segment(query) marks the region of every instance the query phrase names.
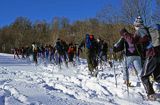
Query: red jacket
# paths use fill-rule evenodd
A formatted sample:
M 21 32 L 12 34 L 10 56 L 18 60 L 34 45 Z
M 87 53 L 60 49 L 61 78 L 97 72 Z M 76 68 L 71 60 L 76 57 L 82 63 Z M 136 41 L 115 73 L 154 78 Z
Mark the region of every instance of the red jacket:
M 69 47 L 68 52 L 68 54 L 73 54 L 74 52 L 74 47 Z

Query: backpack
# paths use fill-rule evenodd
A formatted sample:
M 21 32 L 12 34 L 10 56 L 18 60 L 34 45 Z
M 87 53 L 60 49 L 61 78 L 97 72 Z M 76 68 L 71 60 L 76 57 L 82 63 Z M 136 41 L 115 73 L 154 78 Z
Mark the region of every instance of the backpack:
M 155 24 L 150 27 L 148 29 L 149 34 L 151 39 L 151 43 L 153 47 L 156 47 L 160 45 L 160 24 Z
M 63 51 L 63 47 L 60 41 L 58 41 L 57 40 L 56 45 L 55 47 L 58 52 L 62 52 Z
M 94 36 L 92 35 L 86 34 L 86 46 L 88 49 L 92 49 L 94 47 L 93 43 L 94 39 Z

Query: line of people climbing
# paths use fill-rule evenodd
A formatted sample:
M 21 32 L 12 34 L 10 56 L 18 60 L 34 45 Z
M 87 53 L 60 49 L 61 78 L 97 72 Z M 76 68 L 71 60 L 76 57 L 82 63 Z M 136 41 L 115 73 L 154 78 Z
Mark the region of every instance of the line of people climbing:
M 45 45 L 39 44 L 39 45 L 36 43 L 34 41 L 30 47 L 28 46 L 17 49 L 19 48 L 16 48 L 12 49 L 12 53 L 14 54 L 14 58 L 20 58 L 20 54 L 22 57 L 22 58 L 26 58 L 28 59 L 30 55 L 32 55 L 33 61 L 36 65 L 41 62 L 38 62 L 38 58 L 40 58 L 48 64 L 49 63 L 53 63 L 60 66 L 60 68 L 62 63 L 64 63 L 68 68 L 68 62 L 71 62 L 75 67 L 75 61 L 80 63 L 80 58 L 79 60 L 80 53 L 85 52 L 86 52 L 89 69 L 92 75 L 93 69 L 95 69 L 98 65 L 98 61 L 101 65 L 103 60 L 103 62 L 107 62 L 107 58 L 108 46 L 107 42 L 104 41 L 99 38 L 98 39 L 94 38 L 94 35 L 92 35 L 86 34 L 86 38 L 79 44 L 72 43 L 72 42 L 68 44 L 63 40 L 62 40 L 59 38 L 57 39 L 55 44 L 53 46 L 51 45 Z M 87 40 L 91 42 L 90 43 L 88 42 L 87 41 Z M 91 47 L 89 49 L 89 46 L 93 46 Z
M 141 17 L 140 16 L 136 18 L 134 23 L 135 33 L 133 34 L 129 32 L 124 28 L 120 30 L 120 38 L 117 43 L 114 44 L 113 48 L 113 52 L 117 53 L 118 52 L 122 51 L 123 53 L 124 63 L 123 76 L 124 82 L 127 86 L 131 86 L 131 82 L 129 80 L 129 69 L 130 65 L 133 65 L 135 70 L 136 70 L 137 79 L 137 83 L 142 83 L 143 84 L 146 91 L 147 95 L 150 100 L 156 100 L 155 92 L 153 88 L 153 85 L 150 80 L 150 77 L 154 78 L 154 79 L 158 84 L 160 81 L 160 69 L 159 71 L 160 65 L 160 25 L 156 24 L 150 28 L 146 28 Z M 74 58 L 79 61 L 79 57 L 81 52 L 85 49 L 88 66 L 89 74 L 93 76 L 97 76 L 98 72 L 98 65 L 102 65 L 103 62 L 107 62 L 108 45 L 106 41 L 99 39 L 101 38 L 95 38 L 95 36 L 91 34 L 86 34 L 85 38 L 84 38 L 80 44 L 74 44 L 72 43 L 68 44 L 64 41 L 58 38 L 56 42 L 53 46 L 51 45 L 46 45 L 44 48 L 43 45 L 38 45 L 34 42 L 31 47 L 27 47 L 19 49 L 14 48 L 16 49 L 13 50 L 14 55 L 14 59 L 16 56 L 20 59 L 19 54 L 21 54 L 23 58 L 28 57 L 32 52 L 34 64 L 38 64 L 38 62 L 37 58 L 40 57 L 45 60 L 51 62 L 53 62 L 61 67 L 62 62 L 64 62 L 68 68 L 68 62 L 72 62 L 73 66 L 75 63 L 73 62 L 75 62 Z

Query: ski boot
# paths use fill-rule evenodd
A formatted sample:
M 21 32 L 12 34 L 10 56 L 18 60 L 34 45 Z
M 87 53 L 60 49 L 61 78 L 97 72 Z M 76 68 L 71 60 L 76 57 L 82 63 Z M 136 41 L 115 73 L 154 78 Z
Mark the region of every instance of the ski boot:
M 152 101 L 156 101 L 156 94 L 150 94 L 152 95 L 148 95 L 148 100 Z
M 129 87 L 131 87 L 131 82 L 126 80 L 125 79 L 124 84 L 125 84 Z

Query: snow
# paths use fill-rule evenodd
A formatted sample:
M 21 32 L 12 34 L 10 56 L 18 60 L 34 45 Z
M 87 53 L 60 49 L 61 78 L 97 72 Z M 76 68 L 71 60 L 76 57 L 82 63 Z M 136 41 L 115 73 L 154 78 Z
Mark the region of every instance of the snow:
M 143 86 L 137 87 L 130 87 L 128 93 L 126 87 L 123 83 L 122 74 L 123 65 L 119 62 L 115 62 L 115 69 L 117 80 L 117 86 L 116 88 L 115 81 L 114 68 L 110 68 L 109 65 L 103 66 L 103 70 L 99 69 L 98 77 L 96 78 L 88 75 L 87 63 L 85 59 L 81 59 L 81 63 L 78 63 L 75 67 L 70 63 L 67 69 L 63 64 L 61 70 L 57 65 L 40 63 L 36 67 L 33 63 L 29 63 L 28 60 L 20 59 L 14 59 L 12 54 L 4 54 L 0 53 L 0 105 L 159 105 L 160 102 L 154 101 L 143 100 L 143 97 L 139 93 L 146 95 Z M 136 86 L 137 78 L 131 68 L 131 80 L 132 84 Z

